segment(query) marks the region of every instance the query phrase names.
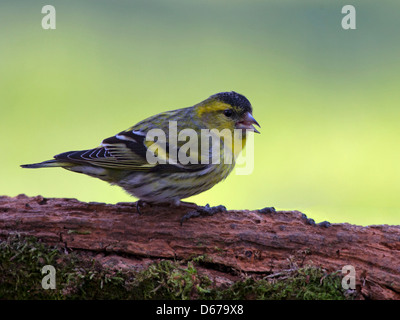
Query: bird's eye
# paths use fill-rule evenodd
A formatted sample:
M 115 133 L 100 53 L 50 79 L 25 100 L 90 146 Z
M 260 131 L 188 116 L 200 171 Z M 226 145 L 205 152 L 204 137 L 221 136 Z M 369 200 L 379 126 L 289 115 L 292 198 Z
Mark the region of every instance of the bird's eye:
M 224 111 L 224 115 L 227 117 L 231 117 L 233 115 L 233 111 L 230 109 L 228 109 Z

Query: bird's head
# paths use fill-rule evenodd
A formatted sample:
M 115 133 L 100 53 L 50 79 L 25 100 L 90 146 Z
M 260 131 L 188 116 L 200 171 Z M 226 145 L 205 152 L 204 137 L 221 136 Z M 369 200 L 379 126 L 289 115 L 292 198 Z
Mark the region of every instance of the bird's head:
M 207 99 L 195 106 L 196 111 L 198 116 L 211 127 L 219 130 L 228 129 L 232 130 L 235 129 L 241 129 L 244 133 L 249 130 L 259 133 L 259 132 L 253 125 L 261 126 L 258 123 L 254 118 L 252 114 L 252 107 L 248 99 L 244 96 L 233 91 L 230 92 L 223 92 L 212 95 Z

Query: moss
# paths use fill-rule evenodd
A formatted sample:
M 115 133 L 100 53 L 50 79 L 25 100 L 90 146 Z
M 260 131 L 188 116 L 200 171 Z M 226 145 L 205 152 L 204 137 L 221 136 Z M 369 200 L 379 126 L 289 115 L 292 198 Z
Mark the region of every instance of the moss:
M 84 235 L 91 234 L 91 231 L 85 230 L 74 230 L 70 229 L 72 230 L 68 230 L 68 234 L 79 234 Z
M 0 242 L 0 299 L 170 299 L 174 300 L 195 299 L 345 299 L 344 291 L 341 287 L 341 280 L 338 275 L 325 273 L 320 269 L 312 267 L 301 268 L 258 279 L 251 277 L 238 281 L 228 287 L 216 287 L 208 277 L 198 273 L 196 266 L 209 263 L 205 256 L 200 256 L 188 261 L 172 261 L 166 260 L 151 264 L 147 269 L 139 272 L 132 269 L 118 271 L 106 268 L 92 258 L 84 258 L 77 253 L 65 254 L 62 249 L 48 246 L 33 238 L 26 238 L 18 236 L 14 236 Z M 44 276 L 41 272 L 43 265 L 51 265 L 55 267 L 56 273 L 56 289 L 42 289 L 42 280 Z
M 132 285 L 136 292 L 137 292 L 136 297 L 142 299 L 176 299 L 180 300 L 201 298 L 202 294 L 209 292 L 209 287 L 211 286 L 211 282 L 207 277 L 199 275 L 193 263 L 194 262 L 188 262 L 186 266 L 181 266 L 179 262 L 161 261 L 161 262 L 150 265 L 148 269 L 137 274 Z
M 212 297 L 218 299 L 246 299 L 269 300 L 343 300 L 347 299 L 341 286 L 341 278 L 336 274 L 326 274 L 322 269 L 313 267 L 307 267 L 280 273 L 279 277 L 273 280 L 248 278 L 243 281 L 239 281 L 235 283 L 230 287 L 224 290 L 216 292 Z
M 92 299 L 96 298 L 101 299 L 122 298 L 119 294 L 118 290 L 124 281 L 121 273 L 105 270 L 94 260 L 84 260 L 76 254 L 64 254 L 61 249 L 48 246 L 40 242 L 33 238 L 23 238 L 19 236 L 14 236 L 0 242 L 0 299 Z M 43 275 L 41 271 L 44 265 L 53 265 L 56 271 L 56 289 L 42 289 L 42 280 L 46 273 Z

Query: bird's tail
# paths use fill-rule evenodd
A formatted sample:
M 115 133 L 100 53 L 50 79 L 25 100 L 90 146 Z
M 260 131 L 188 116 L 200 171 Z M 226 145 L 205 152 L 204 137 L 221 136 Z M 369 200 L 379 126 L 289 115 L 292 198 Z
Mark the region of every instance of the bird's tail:
M 22 168 L 36 168 L 53 167 L 68 167 L 73 165 L 73 164 L 57 160 L 47 160 L 49 161 L 45 161 L 38 163 L 21 165 Z
M 90 163 L 82 163 L 68 162 L 67 158 L 66 160 L 59 159 L 55 159 L 51 160 L 45 161 L 38 163 L 21 165 L 22 168 L 37 168 L 56 167 L 60 167 L 67 170 L 88 175 L 94 177 L 104 180 L 113 184 L 117 178 L 117 180 L 126 175 L 126 172 L 122 170 L 117 170 L 110 173 L 107 168 L 103 168 L 98 166 L 91 165 Z M 65 153 L 65 154 L 58 155 L 55 157 L 66 155 L 70 153 Z M 70 152 L 75 153 L 77 152 Z

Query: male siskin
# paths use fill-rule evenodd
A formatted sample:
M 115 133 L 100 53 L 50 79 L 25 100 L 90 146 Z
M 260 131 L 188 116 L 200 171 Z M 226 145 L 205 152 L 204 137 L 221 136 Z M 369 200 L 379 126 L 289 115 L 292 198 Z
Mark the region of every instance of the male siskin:
M 160 129 L 164 131 L 168 140 L 170 121 L 176 121 L 178 131 L 185 129 L 192 129 L 200 135 L 202 129 L 216 129 L 220 131 L 227 129 L 231 131 L 238 129 L 242 131 L 241 140 L 242 146 L 245 146 L 248 130 L 258 132 L 252 125 L 259 125 L 252 115 L 252 107 L 248 99 L 242 95 L 232 91 L 218 93 L 191 107 L 164 112 L 150 117 L 138 123 L 130 128 L 104 140 L 98 148 L 80 151 L 70 151 L 56 155 L 53 160 L 33 164 L 21 165 L 25 168 L 60 167 L 75 172 L 81 173 L 98 178 L 121 187 L 130 194 L 145 202 L 156 203 L 172 203 L 179 206 L 180 200 L 206 191 L 227 177 L 233 171 L 237 154 L 229 164 L 225 161 L 202 163 L 184 163 L 177 161 L 162 163 L 149 163 L 146 156 L 154 141 L 148 141 L 145 136 L 153 129 Z M 163 156 L 168 159 L 171 146 L 167 146 Z M 224 147 L 223 143 L 220 144 L 221 154 Z M 200 158 L 200 152 L 196 155 Z

